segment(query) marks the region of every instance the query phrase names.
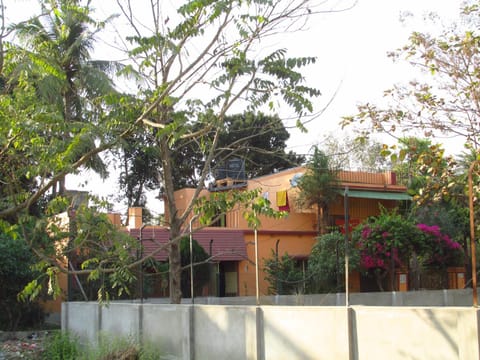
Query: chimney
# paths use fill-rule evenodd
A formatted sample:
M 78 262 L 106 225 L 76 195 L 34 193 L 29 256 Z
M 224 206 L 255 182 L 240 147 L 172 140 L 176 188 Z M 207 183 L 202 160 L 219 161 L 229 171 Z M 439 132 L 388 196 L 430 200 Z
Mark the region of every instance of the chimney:
M 128 228 L 132 229 L 136 228 L 140 228 L 142 225 L 142 208 L 140 207 L 133 207 L 128 209 Z
M 111 223 L 117 226 L 121 226 L 121 217 L 119 213 L 107 213 L 107 217 L 108 217 Z

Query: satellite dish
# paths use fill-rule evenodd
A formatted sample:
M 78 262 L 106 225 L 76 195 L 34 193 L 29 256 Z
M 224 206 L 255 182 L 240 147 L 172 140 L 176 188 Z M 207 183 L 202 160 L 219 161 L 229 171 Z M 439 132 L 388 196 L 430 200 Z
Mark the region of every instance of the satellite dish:
M 297 173 L 290 179 L 290 183 L 292 187 L 297 187 L 300 179 L 303 175 L 303 173 Z

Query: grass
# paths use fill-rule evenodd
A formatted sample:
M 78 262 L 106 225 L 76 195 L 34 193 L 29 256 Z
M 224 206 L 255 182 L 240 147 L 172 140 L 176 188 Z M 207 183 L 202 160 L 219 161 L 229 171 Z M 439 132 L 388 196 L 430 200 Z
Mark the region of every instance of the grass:
M 46 360 L 137 360 L 155 360 L 160 359 L 160 353 L 152 344 L 140 345 L 130 339 L 121 337 L 113 338 L 110 336 L 101 336 L 98 345 L 94 347 L 85 345 L 76 337 L 71 334 L 63 332 L 57 332 L 46 340 L 43 353 L 41 359 Z

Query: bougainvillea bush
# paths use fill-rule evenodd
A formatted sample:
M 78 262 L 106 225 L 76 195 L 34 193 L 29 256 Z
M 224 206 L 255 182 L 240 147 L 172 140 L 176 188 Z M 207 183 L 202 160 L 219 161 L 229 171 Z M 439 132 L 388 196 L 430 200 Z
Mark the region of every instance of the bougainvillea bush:
M 422 237 L 421 231 L 410 221 L 395 212 L 389 213 L 383 210 L 379 216 L 370 218 L 354 230 L 353 236 L 357 247 L 360 253 L 360 265 L 361 269 L 375 277 L 377 284 L 382 291 L 383 289 L 382 281 L 387 275 L 391 273 L 392 268 L 396 269 L 408 266 L 409 259 L 412 253 L 419 251 L 422 247 L 421 237 Z
M 375 268 L 388 269 L 393 260 L 396 267 L 400 267 L 408 265 L 408 260 L 411 253 L 422 246 L 419 237 L 422 235 L 418 228 L 410 221 L 404 219 L 401 215 L 394 213 L 390 214 L 386 213 L 382 213 L 379 217 L 371 217 L 367 221 L 356 228 L 356 245 L 361 253 L 361 266 L 366 270 Z
M 421 239 L 422 233 L 412 222 L 396 212 L 389 213 L 383 208 L 380 215 L 368 218 L 365 222 L 356 227 L 353 233 L 353 238 L 356 246 L 360 253 L 360 268 L 365 272 L 373 276 L 378 284 L 379 289 L 383 291 L 383 281 L 393 270 L 401 268 L 407 267 L 412 253 L 418 252 L 422 245 Z M 392 283 L 389 287 L 393 287 Z
M 415 224 L 413 220 L 407 219 L 396 213 L 388 213 L 383 210 L 379 216 L 370 218 L 355 229 L 353 233 L 355 244 L 360 254 L 360 266 L 363 271 L 375 277 L 379 289 L 383 291 L 383 280 L 392 270 L 409 267 L 410 260 L 414 258 L 419 261 L 421 266 L 433 268 L 445 268 L 449 266 L 455 266 L 462 265 L 464 255 L 461 245 L 441 230 L 439 225 Z
M 450 236 L 442 232 L 440 226 L 436 225 L 429 225 L 421 223 L 416 225 L 423 235 L 422 242 L 424 243 L 423 262 L 424 266 L 437 267 L 457 266 L 462 265 L 464 256 L 463 250 L 460 244 L 452 239 Z

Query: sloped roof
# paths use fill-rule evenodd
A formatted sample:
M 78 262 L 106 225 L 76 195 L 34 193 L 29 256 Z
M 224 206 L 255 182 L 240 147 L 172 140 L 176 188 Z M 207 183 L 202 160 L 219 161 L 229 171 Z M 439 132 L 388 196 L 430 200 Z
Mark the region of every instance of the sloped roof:
M 211 261 L 238 261 L 247 259 L 246 247 L 244 240 L 244 232 L 241 230 L 234 230 L 222 228 L 209 228 L 194 232 L 192 238 L 198 242 L 204 249 L 207 254 L 211 254 L 212 258 Z M 145 227 L 142 231 L 143 256 L 151 254 L 167 243 L 169 238 L 169 232 L 167 228 L 153 226 L 151 227 Z M 166 250 L 161 250 L 153 256 L 157 261 L 166 261 L 168 257 Z M 129 230 L 130 235 L 140 240 L 140 229 L 137 228 Z

